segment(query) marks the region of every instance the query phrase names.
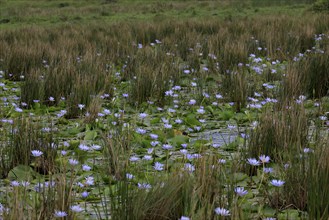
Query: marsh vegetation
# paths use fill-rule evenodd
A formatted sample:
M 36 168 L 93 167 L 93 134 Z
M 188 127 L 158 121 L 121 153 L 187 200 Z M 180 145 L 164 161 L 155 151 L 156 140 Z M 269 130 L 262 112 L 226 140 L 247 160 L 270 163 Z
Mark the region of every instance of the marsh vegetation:
M 231 1 L 196 1 L 192 12 L 191 1 L 149 2 L 142 5 L 120 0 L 113 2 L 82 1 L 78 3 L 50 1 L 33 1 L 26 5 L 18 2 L 0 1 L 8 11 L 25 7 L 31 13 L 12 15 L 1 14 L 3 28 L 0 35 L 0 219 L 205 219 L 329 219 L 329 143 L 328 139 L 329 115 L 329 14 L 313 12 L 311 2 L 278 2 L 269 8 L 254 1 L 245 1 L 246 6 L 240 8 Z M 50 15 L 60 15 L 68 18 L 54 21 Z M 31 14 L 38 14 L 36 24 L 32 25 Z M 43 15 L 50 19 L 39 22 Z M 71 15 L 82 18 L 70 20 Z M 130 18 L 135 13 L 144 15 Z

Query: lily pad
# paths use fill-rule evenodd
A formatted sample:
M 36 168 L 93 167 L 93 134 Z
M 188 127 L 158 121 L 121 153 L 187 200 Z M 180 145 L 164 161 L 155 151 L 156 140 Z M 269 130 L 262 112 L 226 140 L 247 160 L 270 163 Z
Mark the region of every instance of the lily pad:
M 87 131 L 85 134 L 84 140 L 89 141 L 95 140 L 97 136 L 97 132 L 94 130 L 89 130 L 91 131 Z
M 189 141 L 189 137 L 182 135 L 178 135 L 168 140 L 168 142 L 170 142 L 173 146 L 178 147 L 182 146 L 181 145 L 181 144 L 188 143 Z
M 226 121 L 230 120 L 234 115 L 234 112 L 229 110 L 224 110 L 226 111 L 221 112 L 220 116 L 221 118 L 222 119 Z
M 185 119 L 184 118 L 186 124 L 192 127 L 197 126 L 201 126 L 201 123 L 197 120 L 195 115 L 194 114 L 190 114 L 186 116 Z
M 265 207 L 263 210 L 263 212 L 264 216 L 269 217 L 273 217 L 275 215 L 276 211 L 275 209 L 269 207 Z
M 24 181 L 31 181 L 37 174 L 31 167 L 23 165 L 19 165 L 17 166 L 11 170 L 10 171 L 8 174 L 8 178 L 13 180 Z
M 295 220 L 302 219 L 299 216 L 299 211 L 297 210 L 292 209 L 288 209 L 286 210 L 285 210 L 281 213 L 278 215 L 278 220 Z
M 238 172 L 233 174 L 234 177 L 233 177 L 236 182 L 239 182 L 244 180 L 249 177 L 248 176 L 248 175 L 244 173 Z

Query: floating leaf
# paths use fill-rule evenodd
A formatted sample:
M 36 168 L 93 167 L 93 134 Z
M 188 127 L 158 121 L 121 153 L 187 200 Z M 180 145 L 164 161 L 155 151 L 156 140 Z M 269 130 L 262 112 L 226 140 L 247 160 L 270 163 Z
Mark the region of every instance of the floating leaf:
M 213 110 L 212 106 L 206 106 L 208 107 L 204 108 L 212 114 L 214 114 L 214 110 Z
M 139 127 L 147 127 L 148 125 L 142 122 L 136 122 L 136 125 Z
M 273 217 L 275 215 L 276 211 L 275 209 L 269 207 L 265 207 L 263 210 L 263 212 L 264 216 L 269 217 Z
M 69 124 L 69 121 L 66 119 L 62 117 L 63 118 L 59 118 L 57 124 L 60 124 L 65 125 Z
M 36 102 L 33 104 L 33 108 L 36 110 L 40 109 L 41 106 L 40 103 Z
M 244 173 L 238 172 L 236 173 L 234 173 L 233 176 L 234 181 L 239 182 L 244 180 L 249 177 L 248 176 L 248 175 Z
M 48 112 L 55 112 L 61 110 L 61 108 L 54 106 L 52 106 L 48 108 Z
M 206 146 L 208 148 L 207 146 L 209 142 L 208 140 L 202 139 L 198 139 L 200 140 L 196 140 L 194 144 L 194 148 L 198 150 L 202 149 L 203 147 L 203 150 Z
M 182 146 L 181 145 L 181 144 L 188 143 L 189 141 L 189 137 L 182 135 L 176 135 L 176 136 L 168 140 L 168 142 L 170 142 L 173 146 L 178 147 Z
M 80 141 L 78 140 L 73 140 L 69 142 L 69 149 L 72 150 L 77 149 L 80 144 Z
M 89 139 L 91 141 L 96 139 L 97 135 L 97 132 L 94 130 L 90 130 L 86 132 L 85 135 L 84 140 L 88 141 Z
M 154 118 L 150 120 L 150 124 L 152 125 L 160 123 L 160 118 Z
M 8 176 L 9 179 L 12 179 L 20 181 L 30 181 L 34 178 L 32 177 L 37 175 L 35 171 L 29 166 L 21 165 L 16 166 L 16 167 L 9 171 Z
M 282 214 L 281 212 L 278 216 L 278 220 L 297 220 L 302 219 L 299 216 L 299 212 L 298 210 L 290 209 L 286 209 L 288 210 L 284 210 Z
M 240 123 L 242 123 L 248 121 L 248 119 L 246 115 L 247 114 L 241 113 L 237 113 L 236 115 L 235 113 L 234 119 Z
M 67 134 L 75 136 L 73 135 L 75 135 L 81 132 L 80 129 L 81 128 L 75 127 L 73 128 L 71 128 L 66 131 Z
M 192 127 L 197 126 L 201 126 L 201 123 L 197 120 L 195 115 L 194 114 L 190 114 L 188 115 L 187 115 L 185 119 L 185 123 Z
M 234 115 L 234 112 L 229 110 L 226 110 L 222 112 L 221 113 L 220 115 L 222 119 L 228 121 L 226 120 L 230 120 Z
M 233 151 L 237 149 L 239 145 L 239 142 L 235 140 L 236 141 L 231 142 L 227 144 L 222 145 L 221 149 L 222 148 L 224 150 L 229 151 Z

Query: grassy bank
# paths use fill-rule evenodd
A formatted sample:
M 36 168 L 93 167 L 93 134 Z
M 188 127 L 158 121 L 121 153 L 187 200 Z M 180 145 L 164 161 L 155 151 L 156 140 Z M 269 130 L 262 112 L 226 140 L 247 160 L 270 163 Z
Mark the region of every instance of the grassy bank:
M 140 1 L 131 1 L 127 0 L 113 1 L 100 0 L 66 1 L 40 1 L 36 0 L 28 1 L 23 1 L 1 0 L 0 21 L 1 28 L 5 28 L 22 27 L 27 25 L 42 26 L 54 26 L 64 24 L 84 24 L 104 22 L 104 23 L 125 21 L 151 21 L 199 19 L 230 19 L 238 17 L 252 17 L 258 15 L 275 15 L 290 14 L 292 15 L 301 14 L 310 7 L 311 0 L 268 1 L 251 0 L 245 1 L 236 0 L 232 1 L 227 0 L 223 1 L 152 1 L 148 0 Z

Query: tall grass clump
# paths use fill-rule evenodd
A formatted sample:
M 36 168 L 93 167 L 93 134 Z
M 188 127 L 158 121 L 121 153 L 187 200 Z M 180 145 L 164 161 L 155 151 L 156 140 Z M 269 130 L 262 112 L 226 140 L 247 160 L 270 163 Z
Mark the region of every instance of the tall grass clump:
M 28 180 L 26 185 L 12 187 L 11 189 L 8 185 L 7 196 L 7 208 L 11 211 L 7 212 L 3 212 L 2 218 L 7 219 L 50 219 L 54 217 L 54 213 L 56 197 L 56 189 L 50 184 L 46 186 L 39 185 L 38 192 L 32 192 L 28 189 L 29 187 L 29 183 Z
M 306 151 L 310 148 L 306 147 L 296 151 L 287 152 L 286 155 L 285 161 L 279 163 L 280 168 L 280 172 L 282 172 L 284 177 L 285 183 L 282 190 L 282 194 L 279 198 L 273 197 L 275 196 L 270 197 L 271 203 L 274 207 L 280 207 L 281 209 L 293 207 L 299 209 L 297 210 L 306 211 L 308 203 L 307 199 L 308 195 L 308 184 L 310 179 L 309 172 L 309 152 Z
M 309 126 L 308 119 L 303 104 L 299 104 L 292 100 L 291 102 L 287 102 L 273 111 L 272 109 L 266 109 L 259 117 L 259 119 L 255 128 L 251 130 L 250 137 L 247 150 L 249 157 L 257 157 L 263 154 L 270 156 L 274 162 L 283 162 L 287 160 L 289 155 L 294 155 L 300 152 L 300 150 L 307 147 Z
M 21 98 L 22 102 L 26 103 L 28 107 L 34 107 L 32 106 L 36 104 L 34 103 L 40 102 L 42 103 L 45 99 L 45 94 L 44 89 L 45 83 L 43 78 L 43 74 L 41 71 L 37 70 L 36 71 L 32 73 L 32 71 L 27 77 L 26 75 L 25 80 L 21 88 Z
M 328 187 L 329 181 L 329 167 L 328 158 L 329 154 L 328 141 L 327 137 L 323 137 L 322 142 L 318 144 L 318 145 L 314 151 L 310 156 L 310 163 L 308 173 L 308 180 L 313 180 L 308 182 L 307 208 L 310 219 L 329 219 L 329 205 L 327 201 L 329 200 L 329 191 Z
M 126 127 L 121 123 L 118 125 L 119 129 L 115 130 L 114 129 L 109 132 L 109 134 L 103 134 L 103 140 L 105 144 L 106 148 L 104 150 L 105 164 L 106 164 L 105 168 L 105 172 L 109 175 L 114 177 L 119 180 L 124 178 L 126 169 L 127 170 L 129 153 L 131 152 L 131 144 L 132 136 L 131 131 L 129 127 Z
M 173 64 L 173 59 L 165 54 L 160 44 L 153 47 L 147 46 L 145 49 L 137 51 L 136 55 L 130 59 L 124 72 L 123 75 L 125 78 L 132 79 L 130 87 L 128 90 L 129 92 L 131 102 L 134 106 L 136 104 L 138 105 L 148 100 L 156 100 L 160 104 L 164 104 L 165 91 L 169 90 L 170 80 L 177 80 L 179 71 L 178 70 L 177 65 Z
M 283 85 L 281 91 L 281 98 L 284 99 L 292 99 L 297 97 L 301 94 L 303 94 L 304 90 L 302 86 L 304 79 L 303 75 L 301 74 L 300 73 L 298 66 L 299 64 L 295 63 L 297 64 L 289 64 L 287 68 L 285 77 L 283 79 Z
M 111 201 L 111 218 L 116 219 L 178 219 L 182 216 L 187 216 L 198 219 L 214 219 L 216 215 L 214 211 L 216 207 L 230 207 L 233 190 L 229 187 L 234 184 L 228 181 L 229 186 L 224 183 L 228 180 L 224 174 L 226 171 L 224 167 L 221 167 L 214 163 L 214 159 L 209 158 L 207 159 L 201 159 L 195 166 L 195 170 L 185 170 L 179 165 L 168 175 L 160 176 L 156 173 L 151 172 L 147 174 L 147 183 L 142 183 L 138 182 L 136 187 L 135 179 L 124 178 L 116 183 L 115 187 L 111 187 L 110 193 Z M 238 215 L 235 212 L 231 215 Z
M 296 97 L 300 94 L 304 94 L 311 98 L 317 99 L 323 97 L 327 95 L 329 91 L 329 82 L 328 65 L 327 61 L 328 57 L 326 54 L 311 54 L 297 63 L 293 63 L 288 66 L 288 70 L 286 76 L 284 80 L 283 92 L 283 96 Z
M 322 137 L 315 137 L 317 132 L 313 129 L 321 129 L 313 127 L 304 105 L 304 97 L 300 96 L 297 100 L 285 101 L 279 104 L 272 109 L 264 109 L 264 112 L 260 115 L 257 126 L 251 130 L 246 151 L 247 155 L 246 158 L 256 158 L 260 155 L 266 155 L 270 156 L 273 166 L 276 170 L 274 176 L 280 173 L 285 182 L 279 193 L 271 193 L 266 195 L 270 205 L 278 210 L 288 209 L 292 207 L 296 208 L 301 212 L 305 212 L 312 208 L 313 214 L 309 216 L 312 219 L 327 219 L 321 215 L 327 216 L 327 203 L 317 203 L 316 198 L 321 189 L 325 188 L 328 175 L 324 173 L 327 168 L 325 161 L 321 160 L 322 156 L 326 153 L 326 137 L 325 132 L 320 132 Z M 257 175 L 256 167 L 248 167 L 247 172 L 251 175 Z M 319 181 L 312 181 L 314 179 Z
M 305 94 L 308 98 L 318 99 L 325 96 L 329 94 L 329 88 L 328 59 L 328 55 L 325 51 L 327 48 L 327 40 L 324 34 L 318 34 L 320 35 L 315 35 L 315 39 L 313 39 L 314 44 L 315 44 L 312 50 L 308 50 L 303 54 L 301 53 L 297 56 L 293 58 L 293 61 L 289 62 L 286 74 L 283 80 L 283 97 L 297 98 L 299 94 Z
M 174 176 L 165 181 L 161 182 L 157 181 L 152 185 L 150 189 L 139 189 L 127 181 L 126 182 L 120 181 L 117 187 L 119 195 L 116 197 L 116 201 L 112 201 L 112 203 L 119 203 L 114 206 L 113 205 L 111 214 L 113 219 L 178 219 L 184 214 L 184 205 L 187 206 L 190 201 L 186 198 L 187 194 L 193 194 L 193 189 L 191 186 L 191 182 L 183 177 Z
M 300 74 L 304 77 L 303 84 L 305 94 L 312 98 L 320 98 L 329 94 L 329 66 L 328 62 L 329 56 L 326 52 L 325 54 L 312 54 L 304 59 L 299 66 L 299 70 Z
M 230 70 L 238 65 L 238 63 L 246 63 L 249 54 L 255 52 L 251 38 L 250 32 L 249 34 L 244 34 L 247 30 L 243 23 L 237 22 L 232 22 L 236 25 L 228 26 L 226 34 L 223 34 L 220 39 L 215 39 L 214 42 L 219 41 L 219 45 L 218 51 L 215 50 L 218 55 L 219 67 L 219 72 L 223 74 L 227 73 L 228 70 Z M 225 36 L 231 36 L 228 40 L 223 37 Z
M 76 218 L 76 213 L 69 209 L 75 201 L 79 190 L 76 190 L 75 183 L 77 176 L 76 170 L 72 169 L 70 165 L 61 164 L 61 166 L 57 166 L 58 170 L 62 169 L 62 173 L 49 173 L 46 175 L 41 175 L 33 171 L 29 170 L 25 167 L 19 166 L 10 172 L 9 178 L 12 181 L 5 186 L 7 190 L 4 194 L 5 196 L 2 201 L 10 211 L 1 213 L 4 219 L 51 219 L 58 216 L 57 212 L 63 212 L 68 218 L 72 219 Z
M 85 112 L 86 112 L 86 107 L 88 107 L 91 102 L 96 95 L 94 92 L 92 88 L 91 81 L 90 81 L 86 79 L 79 79 L 76 84 L 67 98 L 67 103 L 66 101 L 67 107 L 67 112 L 66 117 L 69 118 L 75 118 Z
M 22 101 L 28 104 L 28 108 L 33 106 L 33 100 L 39 100 L 40 104 L 55 105 L 62 101 L 62 99 L 69 98 L 71 103 L 76 104 L 77 102 L 85 105 L 89 104 L 90 97 L 85 97 L 86 93 L 82 91 L 87 91 L 88 95 L 95 95 L 102 91 L 109 94 L 112 86 L 110 81 L 111 77 L 106 68 L 106 58 L 101 57 L 96 46 L 90 43 L 79 35 L 76 31 L 69 27 L 62 32 L 59 29 L 48 32 L 44 28 L 35 28 L 31 31 L 24 30 L 16 43 L 23 45 L 29 41 L 29 48 L 21 46 L 17 53 L 13 51 L 9 54 L 5 53 L 0 55 L 6 60 L 3 65 L 7 78 L 15 81 L 20 80 L 26 81 L 26 85 L 24 85 L 21 93 Z M 8 35 L 1 39 L 5 42 L 3 48 L 8 51 L 13 43 L 7 36 L 13 36 L 14 32 L 8 31 Z M 67 117 L 76 117 L 78 112 L 72 107 L 68 105 L 68 113 Z M 31 38 L 38 38 L 39 41 L 30 41 Z M 79 88 L 79 82 L 83 82 L 82 89 Z M 64 40 L 64 36 L 67 36 L 71 40 Z M 105 43 L 104 35 L 103 37 L 103 43 Z M 89 33 L 84 33 L 87 37 Z M 52 44 L 56 40 L 56 45 Z M 14 65 L 15 62 L 19 64 Z
M 328 14 L 329 10 L 329 1 L 327 0 L 317 0 L 312 6 L 312 10 L 318 12 L 327 12 Z
M 246 107 L 247 102 L 247 98 L 251 91 L 250 84 L 247 79 L 247 72 L 242 69 L 237 71 L 228 72 L 223 75 L 222 86 L 223 93 L 230 101 L 234 102 L 234 106 L 236 111 L 239 112 L 244 108 Z
M 39 125 L 32 122 L 32 119 L 28 117 L 21 117 L 14 120 L 12 125 L 12 129 L 7 133 L 5 143 L 2 147 L 1 151 L 1 155 L 3 159 L 1 161 L 1 167 L 2 165 L 1 174 L 3 176 L 7 176 L 10 170 L 19 165 L 29 166 L 31 165 L 38 172 L 44 174 L 55 171 L 55 161 L 57 141 L 56 140 L 51 133 L 49 133 Z M 32 154 L 32 150 L 39 150 L 45 153 L 40 158 L 34 158 Z M 45 128 L 48 129 L 53 129 L 51 128 Z
M 280 205 L 283 207 L 287 207 L 292 206 L 303 211 L 307 211 L 309 219 L 327 219 L 329 215 L 329 207 L 327 202 L 329 194 L 327 187 L 329 179 L 328 174 L 328 163 L 326 158 L 328 155 L 327 135 L 323 133 L 321 137 L 299 152 L 294 155 L 290 155 L 290 160 L 286 165 L 284 170 L 286 183 L 283 188 L 283 192 Z
M 43 46 L 44 45 L 37 45 L 37 48 L 28 46 L 22 47 L 18 47 L 10 48 L 11 52 L 5 56 L 6 60 L 4 67 L 6 71 L 6 73 L 5 77 L 11 80 L 12 80 L 16 81 L 21 80 L 21 76 L 23 76 L 27 74 L 32 70 L 37 68 L 35 67 L 42 67 L 43 53 L 43 48 L 39 48 Z

